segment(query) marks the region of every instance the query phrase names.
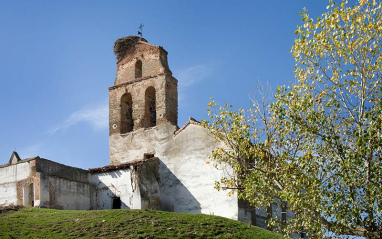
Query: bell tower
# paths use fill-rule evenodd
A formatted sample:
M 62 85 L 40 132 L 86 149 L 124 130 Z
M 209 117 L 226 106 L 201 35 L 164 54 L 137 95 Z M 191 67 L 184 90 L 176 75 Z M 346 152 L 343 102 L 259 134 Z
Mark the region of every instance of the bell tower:
M 139 144 L 147 139 L 141 137 L 156 137 L 148 134 L 155 134 L 155 129 L 162 125 L 171 125 L 177 127 L 178 100 L 177 89 L 177 80 L 173 77 L 168 65 L 167 58 L 167 53 L 162 47 L 150 44 L 143 38 L 136 36 L 129 36 L 117 40 L 114 45 L 114 52 L 117 58 L 117 72 L 115 81 L 113 86 L 109 88 L 109 126 L 110 164 L 117 164 L 137 160 L 145 153 L 155 153 L 155 148 L 147 148 Z M 143 153 L 139 156 L 129 151 L 135 151 L 139 148 L 150 152 L 140 152 Z M 143 131 L 147 132 L 143 135 Z

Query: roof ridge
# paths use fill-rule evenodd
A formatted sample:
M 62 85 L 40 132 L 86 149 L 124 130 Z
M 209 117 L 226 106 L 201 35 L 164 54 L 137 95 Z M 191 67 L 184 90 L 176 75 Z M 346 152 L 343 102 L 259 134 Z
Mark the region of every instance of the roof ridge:
M 189 117 L 189 120 L 180 128 L 176 131 L 174 132 L 174 136 L 175 136 L 185 129 L 188 125 L 192 124 L 195 125 L 199 125 L 200 127 L 201 123 L 201 122 L 198 121 L 192 117 Z

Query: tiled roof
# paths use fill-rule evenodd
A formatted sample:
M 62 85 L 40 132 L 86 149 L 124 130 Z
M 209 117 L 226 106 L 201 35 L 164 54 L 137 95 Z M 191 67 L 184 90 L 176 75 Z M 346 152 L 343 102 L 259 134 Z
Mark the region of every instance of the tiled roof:
M 132 162 L 115 165 L 107 165 L 103 167 L 95 168 L 91 168 L 87 170 L 91 173 L 93 173 L 108 172 L 116 170 L 125 169 L 131 167 L 129 166 L 139 165 L 147 161 L 156 160 L 159 158 L 155 157 L 151 157 L 149 158 L 140 160 Z

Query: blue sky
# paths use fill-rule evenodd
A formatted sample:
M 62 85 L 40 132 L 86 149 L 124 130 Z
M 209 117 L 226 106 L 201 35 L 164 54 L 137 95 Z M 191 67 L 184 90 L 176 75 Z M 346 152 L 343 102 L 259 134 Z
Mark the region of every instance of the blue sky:
M 129 35 L 135 35 L 140 22 L 144 24 L 143 35 L 150 43 L 163 46 L 167 51 L 170 68 L 179 82 L 179 126 L 183 125 L 190 116 L 200 120 L 207 118 L 206 108 L 211 96 L 219 103 L 229 103 L 237 107 L 250 108 L 250 95 L 255 92 L 257 80 L 269 83 L 273 89 L 294 80 L 293 74 L 294 60 L 289 52 L 295 38 L 294 31 L 301 21 L 299 13 L 305 6 L 315 18 L 325 11 L 328 2 L 320 0 L 230 1 L 204 1 L 200 0 L 186 1 L 124 1 L 120 0 L 106 1 L 89 0 L 71 1 L 59 1 L 37 0 L 33 1 L 1 0 L 0 5 L 0 110 L 0 164 L 7 163 L 15 147 L 21 158 L 39 156 L 61 163 L 82 168 L 100 167 L 108 164 L 108 87 L 113 86 L 116 70 L 116 59 L 113 53 L 113 44 L 116 39 Z

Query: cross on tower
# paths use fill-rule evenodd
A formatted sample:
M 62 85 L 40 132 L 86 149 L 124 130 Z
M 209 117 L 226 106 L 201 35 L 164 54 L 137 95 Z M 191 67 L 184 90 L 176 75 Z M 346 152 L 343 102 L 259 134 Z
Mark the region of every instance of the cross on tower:
M 142 39 L 143 28 L 144 24 L 143 26 L 142 22 L 138 28 L 139 29 L 138 34 Z

